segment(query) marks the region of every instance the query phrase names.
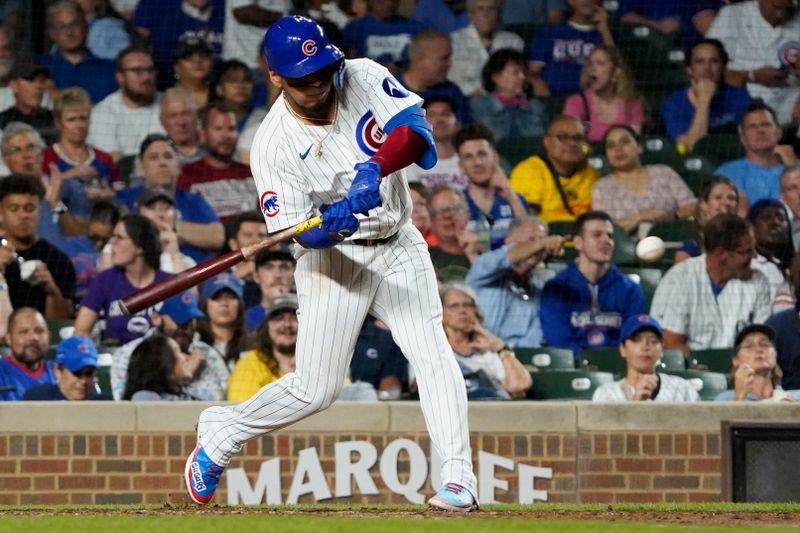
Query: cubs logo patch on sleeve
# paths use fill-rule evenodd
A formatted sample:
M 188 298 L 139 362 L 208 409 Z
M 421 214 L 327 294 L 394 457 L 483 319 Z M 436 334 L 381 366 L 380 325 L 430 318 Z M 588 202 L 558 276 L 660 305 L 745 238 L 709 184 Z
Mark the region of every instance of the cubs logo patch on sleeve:
M 363 152 L 369 156 L 373 156 L 386 139 L 386 134 L 378 125 L 371 111 L 369 111 L 362 116 L 357 124 L 355 133 L 358 146 Z
M 264 215 L 271 218 L 277 215 L 280 211 L 278 195 L 273 191 L 265 191 L 261 197 L 260 204 Z

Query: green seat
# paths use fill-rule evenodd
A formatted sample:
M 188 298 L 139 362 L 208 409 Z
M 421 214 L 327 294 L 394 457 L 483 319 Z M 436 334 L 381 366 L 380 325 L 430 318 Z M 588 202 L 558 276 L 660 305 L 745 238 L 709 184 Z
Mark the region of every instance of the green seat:
M 612 374 L 617 378 L 624 376 L 627 371 L 626 361 L 621 355 L 618 347 L 603 347 L 601 348 L 585 349 L 580 352 L 578 359 L 578 368 L 587 371 L 594 371 L 607 372 Z
M 677 370 L 664 373 L 681 377 L 687 380 L 698 393 L 702 400 L 713 400 L 722 392 L 728 389 L 728 383 L 727 376 L 722 373 L 699 370 L 690 369 L 682 371 Z
M 643 292 L 645 301 L 645 310 L 649 311 L 652 300 L 657 286 L 661 279 L 663 274 L 661 270 L 657 268 L 641 268 L 625 267 L 620 270 L 627 275 L 640 286 Z
M 663 351 L 661 360 L 657 368 L 661 371 L 668 373 L 675 371 L 682 371 L 686 369 L 686 359 L 682 351 L 678 349 L 667 349 Z
M 504 138 L 497 142 L 496 148 L 500 156 L 505 170 L 509 173 L 520 162 L 535 155 L 544 155 L 544 148 L 542 138 L 538 137 L 515 136 Z
M 128 184 L 133 173 L 135 169 L 136 163 L 136 155 L 127 155 L 119 159 L 117 163 L 118 168 L 120 176 L 124 183 Z
M 692 153 L 698 155 L 705 156 L 715 161 L 720 162 L 730 161 L 744 157 L 745 151 L 737 132 L 728 132 L 726 133 L 712 133 L 701 139 L 695 144 Z
M 707 157 L 692 153 L 684 158 L 682 162 L 682 167 L 676 170 L 679 174 L 683 175 L 689 172 L 708 175 L 713 174 L 716 169 L 717 165 L 716 163 Z
M 110 366 L 98 366 L 96 373 L 96 389 L 98 393 L 106 395 L 113 399 L 110 375 Z
M 597 170 L 601 177 L 605 176 L 611 173 L 611 168 L 607 158 L 602 152 L 597 152 L 593 151 L 587 158 L 587 162 L 593 167 Z
M 516 347 L 515 352 L 517 357 L 522 364 L 533 366 L 540 370 L 571 369 L 575 369 L 575 358 L 572 350 L 563 348 L 551 347 Z
M 62 340 L 71 336 L 71 333 L 65 336 L 60 333 L 63 328 L 74 328 L 75 321 L 71 319 L 56 319 L 46 321 L 51 335 L 51 342 L 54 344 L 58 344 Z M 68 334 L 68 331 L 63 332 Z
M 527 50 L 538 34 L 543 28 L 547 26 L 546 24 L 528 23 L 516 23 L 507 25 L 504 29 L 514 33 L 521 37 L 524 41 L 526 45 L 525 49 Z
M 575 225 L 574 221 L 555 221 L 548 223 L 548 235 L 574 235 L 575 231 Z
M 49 345 L 44 357 L 45 359 L 50 360 L 55 360 L 56 354 L 56 350 L 57 346 L 56 344 L 53 344 Z
M 694 172 L 692 171 L 684 170 L 681 175 L 682 179 L 699 199 L 704 185 L 712 179 L 713 175 L 705 171 Z
M 537 372 L 532 375 L 533 385 L 528 392 L 528 398 L 538 400 L 591 400 L 593 392 L 602 384 L 615 381 L 613 375 L 607 372 L 597 372 L 573 370 L 554 370 L 546 372 Z
M 726 374 L 730 373 L 732 366 L 733 348 L 724 348 L 722 349 L 692 350 L 689 357 L 689 363 L 688 367 L 691 369 L 704 370 Z
M 648 165 L 661 164 L 669 166 L 674 169 L 678 169 L 682 168 L 683 158 L 677 151 L 674 143 L 667 136 L 652 135 L 643 137 L 642 142 L 644 150 L 641 159 L 643 164 Z
M 640 262 L 635 253 L 635 243 L 632 238 L 625 230 L 614 224 L 614 237 L 615 245 L 612 260 L 617 266 L 637 266 Z
M 695 223 L 687 220 L 673 220 L 669 221 L 658 222 L 649 230 L 648 235 L 657 236 L 667 243 L 681 243 L 686 240 L 695 238 Z
M 569 95 L 552 95 L 540 99 L 545 108 L 548 117 L 551 119 L 556 116 L 563 113 L 564 105 Z

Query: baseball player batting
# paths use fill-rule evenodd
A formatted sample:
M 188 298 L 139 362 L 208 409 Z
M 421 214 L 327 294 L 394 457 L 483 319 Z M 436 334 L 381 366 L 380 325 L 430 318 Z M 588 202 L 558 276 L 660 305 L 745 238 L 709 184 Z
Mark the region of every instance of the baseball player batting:
M 263 46 L 271 82 L 284 91 L 258 129 L 252 146 L 250 163 L 270 235 L 294 226 L 322 211 L 323 224 L 296 236 L 296 283 L 299 301 L 299 327 L 296 351 L 296 371 L 260 389 L 252 398 L 236 406 L 207 408 L 199 417 L 196 448 L 186 461 L 185 478 L 191 498 L 199 504 L 211 501 L 223 470 L 246 441 L 291 424 L 333 404 L 344 383 L 361 325 L 368 313 L 386 323 L 417 375 L 421 406 L 434 450 L 441 456 L 443 487 L 428 501 L 432 506 L 453 511 L 471 511 L 478 508 L 469 441 L 465 384 L 442 326 L 442 313 L 434 272 L 424 239 L 410 222 L 411 200 L 403 169 L 414 162 L 427 169 L 438 161 L 430 128 L 420 107 L 421 98 L 405 89 L 385 68 L 368 59 L 345 60 L 342 52 L 329 42 L 320 25 L 305 17 L 285 17 L 268 28 Z

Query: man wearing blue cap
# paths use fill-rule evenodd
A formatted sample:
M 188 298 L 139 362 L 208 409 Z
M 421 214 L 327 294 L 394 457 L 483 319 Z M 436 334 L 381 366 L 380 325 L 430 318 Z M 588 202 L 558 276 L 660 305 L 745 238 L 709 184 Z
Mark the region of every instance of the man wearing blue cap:
M 657 374 L 655 371 L 663 352 L 663 331 L 659 323 L 646 313 L 629 317 L 623 324 L 620 333 L 621 342 L 619 347 L 621 356 L 627 361 L 627 371 L 625 377 L 617 382 L 603 384 L 593 394 L 593 401 L 619 402 L 632 401 L 683 402 L 700 400 L 697 391 L 683 378 L 666 374 Z
M 56 401 L 111 400 L 112 398 L 98 393 L 95 387 L 95 382 L 98 356 L 96 348 L 90 339 L 79 335 L 75 335 L 60 342 L 56 348 L 55 371 L 58 384 L 44 384 L 29 389 L 21 399 L 27 401 Z
M 115 399 L 121 399 L 126 385 L 129 360 L 133 351 L 143 339 L 155 333 L 162 333 L 175 339 L 187 356 L 187 363 L 192 370 L 194 378 L 183 390 L 191 398 L 208 401 L 223 399 L 225 395 L 225 387 L 229 372 L 223 361 L 210 346 L 195 339 L 196 320 L 205 316 L 199 308 L 196 300 L 190 291 L 186 291 L 165 301 L 162 306 L 152 317 L 154 326 L 143 336 L 123 345 L 114 352 L 110 375 L 112 391 Z

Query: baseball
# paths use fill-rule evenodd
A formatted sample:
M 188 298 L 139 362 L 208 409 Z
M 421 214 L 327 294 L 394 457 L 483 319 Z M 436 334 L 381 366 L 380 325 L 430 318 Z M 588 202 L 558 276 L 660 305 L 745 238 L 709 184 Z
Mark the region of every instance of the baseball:
M 656 236 L 648 236 L 637 243 L 635 250 L 636 256 L 644 262 L 654 262 L 658 261 L 663 257 L 665 250 L 665 246 L 663 240 Z

